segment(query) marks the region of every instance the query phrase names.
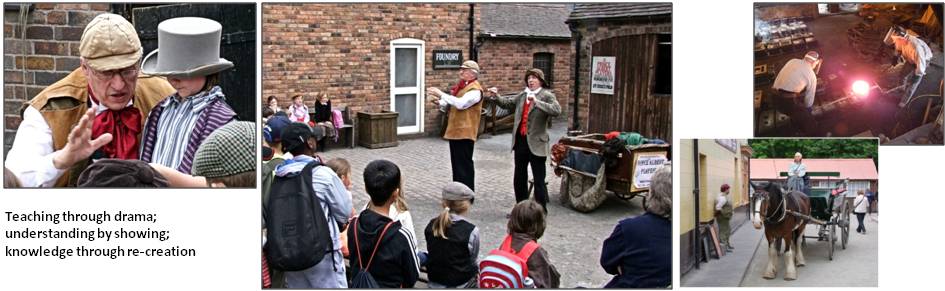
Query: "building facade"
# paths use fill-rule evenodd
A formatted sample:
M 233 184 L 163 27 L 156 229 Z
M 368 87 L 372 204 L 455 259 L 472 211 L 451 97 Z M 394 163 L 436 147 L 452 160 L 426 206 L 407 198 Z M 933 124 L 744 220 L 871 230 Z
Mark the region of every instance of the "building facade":
M 698 140 L 682 139 L 678 144 L 680 152 L 678 172 L 680 173 L 679 212 L 681 273 L 686 273 L 696 265 L 701 258 L 698 253 L 699 247 L 695 241 L 701 241 L 706 234 L 699 232 L 697 226 L 714 222 L 715 199 L 718 195 L 723 184 L 731 185 L 729 196 L 737 212 L 749 203 L 748 180 L 749 172 L 746 166 L 751 154 L 750 149 L 746 150 L 747 141 L 731 139 L 702 139 Z
M 557 4 L 433 4 L 379 3 L 371 4 L 263 4 L 263 100 L 275 95 L 283 108 L 291 104 L 291 96 L 298 94 L 305 96 L 307 105 L 312 105 L 316 95 L 329 94 L 335 109 L 348 108 L 350 113 L 391 111 L 398 112 L 398 136 L 425 136 L 441 134 L 441 112 L 425 98 L 425 87 L 437 87 L 447 92 L 458 80 L 458 67 L 437 67 L 435 57 L 445 50 L 454 53 L 451 57 L 477 60 L 481 68 L 480 82 L 485 88 L 498 87 L 501 94 L 517 93 L 524 88 L 524 71 L 535 66 L 543 67 L 564 110 L 572 90 L 570 79 L 572 57 L 569 32 L 565 21 L 570 10 L 569 5 Z
M 568 20 L 572 33 L 572 45 L 576 46 L 577 61 L 576 86 L 577 114 L 572 117 L 572 128 L 590 132 L 630 131 L 639 133 L 647 137 L 672 141 L 672 3 L 580 3 L 575 5 Z M 613 76 L 613 92 L 609 94 L 592 93 L 592 65 L 594 57 L 614 57 Z M 599 68 L 595 68 L 593 72 L 599 72 Z
M 806 167 L 808 172 L 837 172 L 840 176 L 828 177 L 812 175 L 810 179 L 812 188 L 834 188 L 842 183 L 847 182 L 845 194 L 849 197 L 854 197 L 859 190 L 878 191 L 878 171 L 873 159 L 804 159 L 803 163 Z M 761 181 L 785 183 L 786 178 L 781 176 L 781 172 L 787 172 L 793 159 L 751 159 L 750 181 Z

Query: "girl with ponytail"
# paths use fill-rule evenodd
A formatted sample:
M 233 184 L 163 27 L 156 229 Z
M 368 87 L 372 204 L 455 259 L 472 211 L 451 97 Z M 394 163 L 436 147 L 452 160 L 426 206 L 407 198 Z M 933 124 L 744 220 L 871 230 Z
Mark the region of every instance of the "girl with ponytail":
M 430 288 L 459 288 L 476 285 L 478 270 L 477 258 L 479 251 L 479 228 L 464 218 L 473 203 L 474 199 L 474 192 L 464 184 L 454 181 L 444 186 L 442 194 L 442 203 L 443 209 L 438 217 L 431 219 L 424 231 L 428 251 L 427 268 Z

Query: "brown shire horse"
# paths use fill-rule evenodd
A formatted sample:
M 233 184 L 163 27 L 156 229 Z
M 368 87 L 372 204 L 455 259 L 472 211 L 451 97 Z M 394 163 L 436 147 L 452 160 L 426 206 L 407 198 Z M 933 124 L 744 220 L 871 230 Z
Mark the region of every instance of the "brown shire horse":
M 759 229 L 764 225 L 765 236 L 768 242 L 768 263 L 762 278 L 771 279 L 776 278 L 777 272 L 775 265 L 779 253 L 778 241 L 782 239 L 786 248 L 784 253 L 785 263 L 785 280 L 795 280 L 797 275 L 795 266 L 805 266 L 805 260 L 803 255 L 801 238 L 804 232 L 807 220 L 791 214 L 788 210 L 810 216 L 810 204 L 808 196 L 798 191 L 792 191 L 784 193 L 779 183 L 751 183 L 755 191 L 752 204 L 753 214 L 751 218 L 754 228 Z

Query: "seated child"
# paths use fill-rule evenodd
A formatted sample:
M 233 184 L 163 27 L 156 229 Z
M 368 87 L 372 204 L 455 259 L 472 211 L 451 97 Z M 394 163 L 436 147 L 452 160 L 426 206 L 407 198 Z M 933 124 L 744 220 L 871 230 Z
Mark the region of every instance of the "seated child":
M 354 277 L 360 272 L 369 272 L 381 288 L 413 288 L 419 277 L 419 265 L 415 251 L 416 247 L 410 233 L 402 227 L 401 222 L 393 220 L 390 216 L 390 207 L 402 193 L 402 176 L 398 165 L 386 160 L 375 160 L 367 165 L 363 173 L 365 187 L 371 201 L 358 217 L 354 218 L 349 226 L 348 241 L 350 269 L 355 270 Z
M 447 288 L 472 287 L 476 286 L 478 270 L 477 260 L 479 251 L 479 229 L 464 217 L 471 206 L 475 194 L 468 186 L 455 181 L 447 184 L 442 190 L 442 202 L 443 210 L 438 217 L 431 219 L 424 231 L 429 257 L 427 264 L 430 288 Z

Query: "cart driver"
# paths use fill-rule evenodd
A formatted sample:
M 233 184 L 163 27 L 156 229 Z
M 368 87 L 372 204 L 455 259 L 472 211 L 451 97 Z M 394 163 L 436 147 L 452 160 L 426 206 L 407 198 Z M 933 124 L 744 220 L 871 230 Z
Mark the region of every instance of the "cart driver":
M 802 59 L 791 59 L 780 70 L 772 86 L 776 92 L 775 105 L 777 111 L 789 115 L 795 130 L 803 130 L 802 136 L 816 136 L 816 124 L 812 112 L 817 84 L 817 76 L 822 60 L 816 51 L 808 51 Z
M 804 192 L 806 193 L 805 188 L 805 178 L 807 169 L 806 168 L 802 161 L 803 160 L 803 156 L 800 152 L 796 152 L 794 156 L 794 162 L 790 165 L 788 173 L 788 190 L 794 190 Z

